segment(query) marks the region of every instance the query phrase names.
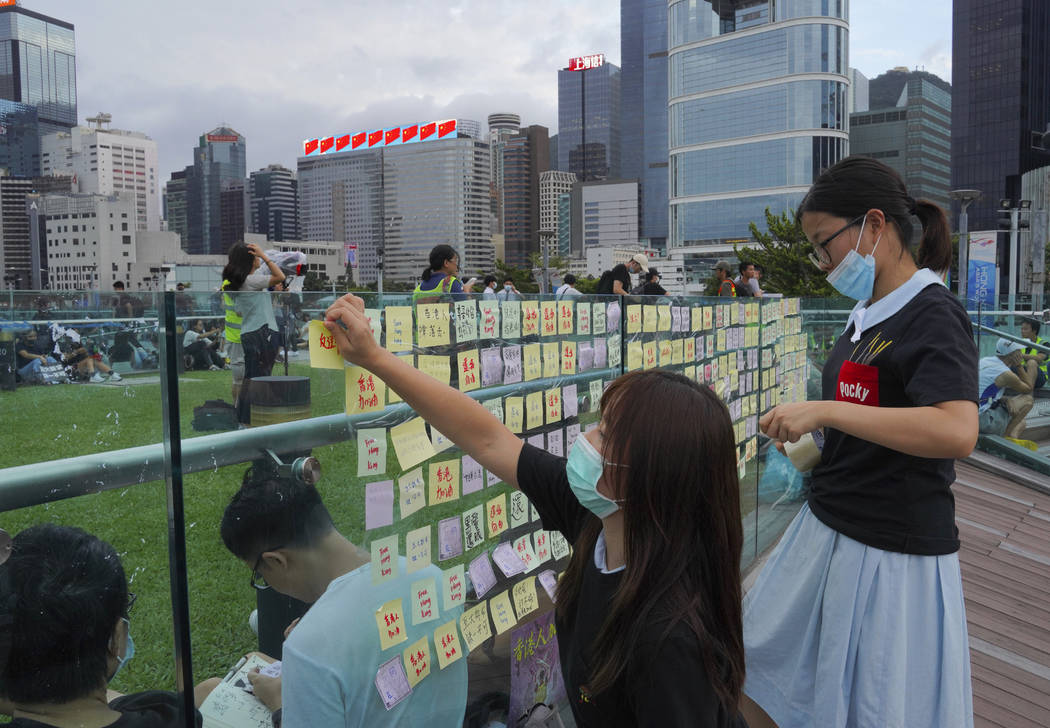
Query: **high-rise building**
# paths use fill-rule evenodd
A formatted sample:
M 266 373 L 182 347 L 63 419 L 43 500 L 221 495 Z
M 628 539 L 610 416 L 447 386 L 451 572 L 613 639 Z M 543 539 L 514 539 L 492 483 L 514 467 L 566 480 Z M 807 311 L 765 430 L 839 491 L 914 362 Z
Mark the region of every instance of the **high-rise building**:
M 490 185 L 494 223 L 493 228 L 495 232 L 503 233 L 504 213 L 503 182 L 504 178 L 503 159 L 503 151 L 506 141 L 520 132 L 520 115 L 512 113 L 496 113 L 488 116 L 490 156 Z
M 243 182 L 246 176 L 246 139 L 233 129 L 223 126 L 201 135 L 198 145 L 195 149 L 193 165 L 185 168 L 186 229 L 182 236 L 182 246 L 188 252 L 194 254 L 224 254 L 228 248 L 224 243 L 222 229 L 222 191 L 232 182 Z
M 639 228 L 641 237 L 648 240 L 651 247 L 664 248 L 668 234 L 668 105 L 667 0 L 621 0 L 621 146 L 620 161 L 622 178 L 639 180 Z
M 109 195 L 124 192 L 132 193 L 136 202 L 136 228 L 142 230 L 160 230 L 160 205 L 157 180 L 158 154 L 156 142 L 143 133 L 101 128 L 111 120 L 108 114 L 100 114 L 89 120 L 97 123 L 97 128 L 77 127 L 44 136 L 41 140 L 41 166 L 43 175 L 64 175 L 73 177 L 75 192 Z
M 227 250 L 236 243 L 244 241 L 246 231 L 250 223 L 250 206 L 248 202 L 248 194 L 247 183 L 243 178 L 239 180 L 224 180 L 220 195 L 220 238 L 222 250 Z
M 560 255 L 563 249 L 567 252 L 570 244 L 569 238 L 561 241 L 561 232 L 563 228 L 560 217 L 561 212 L 560 203 L 562 196 L 569 196 L 577 180 L 573 173 L 554 170 L 549 170 L 540 174 L 539 191 L 540 208 L 539 223 L 539 230 L 556 232 L 552 243 Z
M 1050 130 L 1050 3 L 1044 0 L 957 0 L 953 3 L 952 82 L 952 188 L 957 189 L 978 189 L 984 197 L 968 207 L 969 230 L 996 229 L 996 211 L 1001 199 L 1008 198 L 1016 204 L 1022 193 L 1022 177 L 1026 172 L 1050 164 L 1050 149 L 1042 148 L 1042 135 Z
M 933 74 L 920 71 L 909 72 L 890 71 L 870 81 L 871 97 L 879 100 L 879 105 L 863 112 L 850 114 L 850 149 L 852 154 L 870 157 L 882 161 L 895 169 L 905 181 L 909 193 L 916 198 L 928 198 L 946 209 L 950 206 L 951 172 L 951 86 Z M 893 104 L 886 104 L 885 99 L 894 98 Z
M 669 126 L 670 198 L 669 245 L 673 247 L 719 241 L 750 238 L 748 223 L 762 220 L 766 207 L 776 214 L 795 208 L 816 176 L 848 154 L 848 29 L 846 0 L 676 0 L 669 5 Z
M 572 172 L 582 181 L 616 179 L 621 177 L 621 133 L 621 77 L 620 68 L 605 61 L 602 53 L 571 59 L 568 67 L 558 71 L 558 170 Z
M 42 235 L 32 235 L 27 196 L 52 192 L 69 192 L 71 188 L 71 177 L 22 177 L 9 175 L 0 170 L 0 268 L 9 287 L 23 289 L 43 289 L 48 287 L 47 252 Z M 37 242 L 36 253 L 34 257 L 33 241 L 35 237 Z M 34 266 L 39 277 L 34 281 Z M 44 218 L 37 216 L 38 222 Z
M 519 266 L 528 265 L 530 253 L 539 252 L 540 208 L 539 184 L 541 175 L 546 172 L 549 159 L 548 130 L 545 126 L 532 125 L 505 141 L 502 152 L 503 160 L 504 254 L 506 263 Z
M 273 164 L 250 174 L 249 189 L 251 232 L 266 235 L 268 241 L 298 240 L 299 234 L 297 200 L 297 180 L 294 172 L 278 164 Z
M 587 257 L 587 250 L 596 246 L 609 247 L 624 247 L 639 246 L 638 225 L 638 183 L 634 180 L 625 181 L 612 180 L 575 183 L 571 195 L 571 254 L 575 257 Z
M 32 105 L 6 100 L 0 100 L 0 127 L 4 131 L 0 135 L 0 168 L 7 170 L 9 174 L 16 176 L 31 177 L 40 175 L 40 129 L 37 109 Z
M 868 78 L 858 70 L 854 68 L 849 68 L 850 82 L 850 102 L 849 113 L 854 113 L 867 111 L 870 107 L 869 102 L 869 91 L 870 83 Z
M 0 98 L 34 106 L 38 112 L 42 135 L 76 126 L 77 108 L 75 33 L 73 24 L 39 13 L 9 2 L 0 7 Z
M 40 214 L 45 227 L 50 288 L 56 290 L 112 290 L 114 281 L 130 284 L 132 269 L 136 261 L 136 203 L 133 194 L 123 193 L 112 195 L 70 193 L 44 195 L 39 197 Z
M 180 236 L 180 240 L 185 238 L 187 234 L 187 214 L 186 210 L 187 200 L 187 194 L 186 169 L 171 173 L 171 178 L 164 187 L 163 198 L 163 213 L 167 231 L 173 231 Z

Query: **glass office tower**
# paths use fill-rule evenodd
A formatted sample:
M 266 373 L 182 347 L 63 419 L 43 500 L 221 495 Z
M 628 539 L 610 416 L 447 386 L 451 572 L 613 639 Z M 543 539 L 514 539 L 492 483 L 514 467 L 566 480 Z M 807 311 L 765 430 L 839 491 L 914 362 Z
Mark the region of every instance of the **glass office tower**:
M 203 254 L 226 254 L 229 240 L 224 243 L 222 229 L 222 216 L 223 190 L 228 188 L 230 183 L 243 182 L 246 176 L 246 138 L 229 127 L 220 127 L 200 136 L 199 145 L 194 150 L 194 165 L 185 169 L 186 181 L 186 232 L 181 245 L 188 253 Z
M 671 0 L 669 7 L 669 95 L 670 243 L 671 247 L 749 238 L 748 222 L 763 224 L 765 207 L 777 213 L 796 207 L 816 175 L 848 154 L 848 0 Z
M 621 0 L 621 176 L 625 179 L 637 179 L 639 183 L 639 229 L 641 238 L 648 239 L 651 248 L 664 248 L 668 234 L 668 109 L 667 0 Z
M 13 4 L 0 8 L 0 98 L 37 107 L 43 134 L 67 130 L 77 123 L 77 100 L 74 25 Z
M 558 117 L 559 121 L 558 148 L 558 170 L 574 173 L 580 181 L 615 179 L 621 178 L 620 150 L 621 94 L 621 75 L 619 67 L 609 63 L 602 63 L 599 67 L 580 70 L 561 69 L 558 73 Z

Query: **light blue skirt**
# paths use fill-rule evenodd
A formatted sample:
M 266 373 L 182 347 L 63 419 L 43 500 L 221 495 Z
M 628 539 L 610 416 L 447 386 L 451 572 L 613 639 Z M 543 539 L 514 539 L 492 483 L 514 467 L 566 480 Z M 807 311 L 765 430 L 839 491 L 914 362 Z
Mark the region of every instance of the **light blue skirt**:
M 747 677 L 744 691 L 782 728 L 941 728 L 968 728 L 974 725 L 967 629 L 958 555 L 918 556 L 881 550 L 864 545 L 827 527 L 804 506 L 788 528 L 743 603 Z

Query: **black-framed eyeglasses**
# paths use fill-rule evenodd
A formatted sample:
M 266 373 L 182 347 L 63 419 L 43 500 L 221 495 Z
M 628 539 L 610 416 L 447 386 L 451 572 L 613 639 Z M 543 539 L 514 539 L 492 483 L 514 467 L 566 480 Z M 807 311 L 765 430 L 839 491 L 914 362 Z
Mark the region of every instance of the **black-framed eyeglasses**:
M 282 546 L 269 548 L 260 553 L 256 560 L 255 564 L 252 570 L 250 580 L 251 586 L 259 590 L 264 590 L 270 587 L 265 578 L 258 572 L 262 562 L 263 554 L 267 551 L 273 551 L 284 547 Z
M 826 249 L 829 244 L 838 236 L 864 219 L 867 213 L 864 213 L 848 223 L 828 237 L 821 243 L 813 245 L 814 252 L 809 254 L 809 258 L 813 265 L 819 268 L 831 262 L 831 258 Z

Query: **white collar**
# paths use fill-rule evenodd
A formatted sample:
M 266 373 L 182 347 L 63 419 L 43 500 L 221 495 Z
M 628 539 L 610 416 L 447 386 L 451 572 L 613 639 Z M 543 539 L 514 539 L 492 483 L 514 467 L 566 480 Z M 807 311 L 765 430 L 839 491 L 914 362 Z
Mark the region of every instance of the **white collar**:
M 851 325 L 856 324 L 855 330 L 851 338 L 852 343 L 858 341 L 866 330 L 884 321 L 898 312 L 925 288 L 934 283 L 944 285 L 942 277 L 927 267 L 919 270 L 906 282 L 878 301 L 869 305 L 869 301 L 859 301 L 852 311 L 843 331 L 848 331 Z
M 609 570 L 606 567 L 607 560 L 606 553 L 606 544 L 604 528 L 595 542 L 594 559 L 595 565 L 602 574 L 614 574 L 625 570 L 626 566 L 625 564 L 615 569 Z

